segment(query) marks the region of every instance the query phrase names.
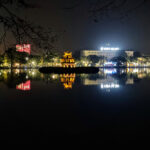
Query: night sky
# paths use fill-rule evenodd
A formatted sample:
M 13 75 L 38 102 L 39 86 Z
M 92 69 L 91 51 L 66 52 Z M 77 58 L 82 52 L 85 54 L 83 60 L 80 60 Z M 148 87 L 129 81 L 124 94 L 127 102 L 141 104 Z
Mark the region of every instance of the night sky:
M 86 49 L 99 49 L 100 47 L 109 43 L 113 46 L 117 46 L 123 49 L 131 49 L 146 53 L 149 53 L 150 47 L 150 18 L 149 20 L 150 11 L 148 8 L 150 6 L 143 6 L 136 12 L 131 14 L 127 17 L 122 20 L 118 19 L 107 18 L 103 19 L 99 18 L 99 22 L 95 23 L 88 10 L 89 5 L 88 0 L 83 0 L 83 3 L 79 6 L 73 9 L 69 10 L 64 9 L 70 2 L 70 0 L 38 0 L 39 8 L 34 9 L 32 10 L 28 10 L 26 13 L 27 18 L 30 18 L 30 20 L 37 24 L 40 24 L 47 27 L 51 27 L 56 31 L 60 32 L 60 36 L 56 45 L 56 46 L 60 51 L 67 50 L 73 50 L 71 51 Z M 137 0 L 133 0 L 133 2 L 137 2 Z

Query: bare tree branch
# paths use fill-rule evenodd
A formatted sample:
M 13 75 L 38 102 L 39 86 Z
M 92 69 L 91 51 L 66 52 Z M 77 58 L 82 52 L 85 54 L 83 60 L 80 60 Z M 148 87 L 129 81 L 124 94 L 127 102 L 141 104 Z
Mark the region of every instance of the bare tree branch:
M 149 4 L 149 0 L 139 0 L 135 1 L 131 0 L 88 0 L 88 5 L 89 5 L 88 9 L 89 15 L 90 13 L 93 18 L 95 22 L 97 22 L 101 19 L 103 18 L 107 18 L 107 16 L 111 16 L 115 14 L 117 14 L 118 18 L 119 19 L 123 18 L 134 12 L 135 12 L 143 6 Z M 70 5 L 67 8 L 65 5 L 64 9 L 67 10 L 69 10 L 74 9 L 80 6 L 81 6 L 81 2 L 82 1 L 80 1 L 72 0 Z M 83 0 L 82 2 L 85 4 L 87 4 L 87 0 Z
M 1 43 L 3 40 L 3 45 L 6 38 L 7 33 L 12 33 L 13 36 L 18 44 L 27 43 L 32 43 L 40 48 L 44 49 L 45 47 L 51 49 L 53 48 L 53 44 L 57 37 L 57 34 L 51 29 L 46 29 L 40 26 L 35 25 L 31 22 L 26 20 L 15 14 L 10 8 L 14 5 L 17 7 L 21 7 L 24 9 L 30 8 L 34 8 L 38 5 L 30 4 L 28 0 L 0 0 L 0 25 L 5 27 L 5 33 L 2 37 L 1 35 Z

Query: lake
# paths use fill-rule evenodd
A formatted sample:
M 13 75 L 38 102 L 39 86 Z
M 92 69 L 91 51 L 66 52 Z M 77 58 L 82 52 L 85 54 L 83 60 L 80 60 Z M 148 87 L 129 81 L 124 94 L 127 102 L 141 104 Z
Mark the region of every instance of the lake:
M 149 135 L 150 107 L 150 69 L 116 69 L 100 69 L 99 73 L 94 75 L 86 74 L 63 74 L 59 75 L 55 74 L 42 74 L 37 70 L 0 70 L 0 133 L 1 141 L 14 144 L 35 143 L 40 143 L 44 144 L 49 143 L 59 143 L 63 142 L 76 143 L 97 143 L 101 144 L 110 143 L 118 143 L 125 144 L 131 142 L 137 142 L 143 140 L 148 140 Z

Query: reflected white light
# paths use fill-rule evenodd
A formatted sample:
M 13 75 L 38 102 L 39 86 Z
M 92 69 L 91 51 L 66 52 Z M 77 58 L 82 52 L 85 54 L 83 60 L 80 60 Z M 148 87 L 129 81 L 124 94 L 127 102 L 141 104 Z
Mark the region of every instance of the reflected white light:
M 101 89 L 116 89 L 121 87 L 119 86 L 121 85 L 112 83 L 110 84 L 101 84 Z
M 116 74 L 117 73 L 117 69 L 104 69 L 104 73 L 107 74 Z
M 135 69 L 134 68 L 133 73 L 138 73 L 139 71 L 138 67 L 137 69 Z

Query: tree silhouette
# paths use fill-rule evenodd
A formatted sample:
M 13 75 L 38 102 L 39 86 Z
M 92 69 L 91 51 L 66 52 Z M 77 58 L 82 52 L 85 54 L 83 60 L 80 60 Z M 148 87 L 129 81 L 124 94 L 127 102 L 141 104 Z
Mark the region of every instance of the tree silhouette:
M 46 29 L 38 25 L 36 25 L 23 17 L 18 14 L 18 10 L 24 11 L 24 10 L 28 9 L 32 9 L 37 8 L 37 5 L 35 3 L 31 3 L 31 1 L 27 0 L 0 0 L 0 28 L 2 31 L 0 37 L 0 43 L 4 45 L 6 51 L 6 49 L 8 49 L 6 41 L 6 38 L 11 34 L 14 38 L 16 42 L 17 43 L 22 44 L 20 43 L 25 43 L 29 42 L 32 43 L 40 48 L 48 47 L 49 49 L 53 48 L 53 43 L 57 37 L 55 33 L 52 29 Z
M 0 66 L 3 62 L 3 56 L 0 56 Z
M 23 52 L 22 53 L 18 52 L 17 52 L 15 48 L 9 48 L 9 49 L 5 51 L 5 53 L 7 56 L 10 62 L 11 66 L 11 68 L 13 68 L 13 64 L 17 62 L 17 63 L 24 64 L 27 62 L 26 57 L 29 57 L 27 53 Z
M 71 10 L 76 8 L 79 7 L 85 6 L 85 2 L 86 4 L 88 3 L 88 11 L 93 18 L 93 19 L 95 22 L 99 22 L 99 20 L 114 15 L 115 18 L 122 19 L 125 17 L 128 17 L 128 15 L 137 10 L 143 6 L 149 4 L 149 0 L 87 0 L 89 1 L 85 0 L 81 1 L 82 0 L 70 0 L 70 2 L 66 4 L 67 5 L 63 8 L 66 10 Z
M 98 63 L 100 59 L 101 58 L 95 55 L 91 55 L 93 56 L 88 56 L 88 59 L 94 63 Z

